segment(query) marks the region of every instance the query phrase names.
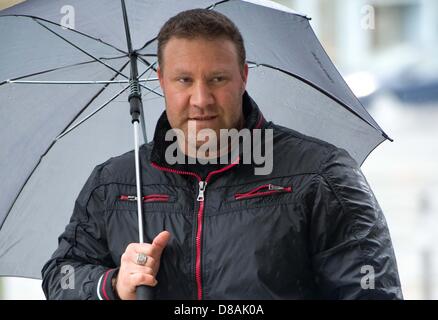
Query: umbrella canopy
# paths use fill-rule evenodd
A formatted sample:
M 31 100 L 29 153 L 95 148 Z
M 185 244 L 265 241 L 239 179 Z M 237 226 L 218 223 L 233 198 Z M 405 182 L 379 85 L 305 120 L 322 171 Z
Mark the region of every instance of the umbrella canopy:
M 128 102 L 130 70 L 131 66 L 121 2 L 115 1 L 58 0 L 46 1 L 30 0 L 0 12 L 0 146 L 0 179 L 2 186 L 0 197 L 0 275 L 40 278 L 40 270 L 57 246 L 57 238 L 68 222 L 73 209 L 75 199 L 93 167 L 109 158 L 133 149 L 133 143 Z M 372 150 L 387 138 L 385 134 L 356 98 L 330 60 L 314 34 L 307 18 L 269 1 L 149 0 L 126 0 L 126 9 L 133 49 L 136 53 L 136 57 L 143 101 L 145 136 L 152 137 L 157 119 L 164 109 L 164 100 L 156 78 L 156 37 L 160 28 L 167 19 L 181 11 L 194 8 L 208 8 L 225 14 L 238 26 L 245 40 L 250 71 L 247 90 L 257 103 L 267 119 L 314 137 L 327 141 L 347 150 L 360 165 Z

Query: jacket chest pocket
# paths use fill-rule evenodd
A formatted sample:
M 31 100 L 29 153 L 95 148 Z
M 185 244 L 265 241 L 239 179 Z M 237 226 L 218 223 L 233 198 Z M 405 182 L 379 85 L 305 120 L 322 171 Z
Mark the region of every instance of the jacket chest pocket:
M 217 214 L 228 213 L 250 212 L 254 214 L 258 212 L 264 213 L 271 212 L 270 208 L 279 212 L 284 210 L 286 211 L 290 211 L 289 206 L 293 206 L 296 201 L 296 196 L 294 187 L 290 178 L 286 178 L 282 179 L 277 179 L 280 181 L 261 181 L 257 183 L 253 183 L 246 185 L 233 186 L 223 192 L 221 199 L 227 199 L 218 203 Z
M 144 212 L 159 211 L 172 211 L 176 201 L 177 197 L 176 195 L 171 193 L 157 192 L 153 192 L 149 193 L 143 193 L 142 200 L 142 207 Z M 113 208 L 117 210 L 126 211 L 137 211 L 137 195 L 133 192 L 121 192 L 114 198 L 113 203 Z
M 142 197 L 142 202 L 144 203 L 159 202 L 165 202 L 163 203 L 170 202 L 171 198 L 169 194 L 150 194 Z M 136 204 L 137 200 L 137 196 L 135 195 L 121 195 L 118 197 L 118 201 L 135 202 Z
M 258 186 L 244 192 L 234 194 L 234 200 L 241 200 L 257 198 L 268 197 L 274 197 L 283 194 L 292 192 L 292 186 L 283 186 L 271 184 L 264 184 L 259 186 Z
M 177 186 L 162 184 L 155 184 L 144 186 L 143 185 L 141 197 L 142 207 L 145 214 L 151 213 L 164 214 L 164 213 L 169 214 L 178 213 L 185 214 L 189 212 L 192 213 L 194 204 L 193 199 L 194 196 L 192 186 Z M 110 210 L 123 212 L 126 211 L 137 212 L 138 203 L 137 202 L 137 195 L 135 186 L 118 184 L 113 186 L 113 189 L 108 191 L 107 202 L 106 210 Z

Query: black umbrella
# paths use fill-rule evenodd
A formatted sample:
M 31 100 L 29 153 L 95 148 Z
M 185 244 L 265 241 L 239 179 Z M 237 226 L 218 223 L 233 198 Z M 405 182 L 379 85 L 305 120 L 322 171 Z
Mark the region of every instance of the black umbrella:
M 258 104 L 267 119 L 346 149 L 360 165 L 370 152 L 388 137 L 362 106 L 333 65 L 314 34 L 307 18 L 269 1 L 143 0 L 109 1 L 62 0 L 42 1 L 30 0 L 0 12 L 0 115 L 0 180 L 3 186 L 0 195 L 0 275 L 39 278 L 42 266 L 56 247 L 56 239 L 68 222 L 77 194 L 94 166 L 110 157 L 138 147 L 138 143 L 132 144 L 131 120 L 137 128 L 138 120 L 143 126 L 143 140 L 152 135 L 156 121 L 164 108 L 164 100 L 156 78 L 156 36 L 162 24 L 170 17 L 183 10 L 194 8 L 207 8 L 223 13 L 236 23 L 244 36 L 250 68 L 248 92 Z M 128 99 L 130 103 L 132 118 L 128 110 Z

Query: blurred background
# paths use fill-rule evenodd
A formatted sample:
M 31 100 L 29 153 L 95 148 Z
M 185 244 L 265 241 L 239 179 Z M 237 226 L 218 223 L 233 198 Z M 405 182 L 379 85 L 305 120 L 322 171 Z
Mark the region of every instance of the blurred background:
M 363 164 L 362 169 L 384 212 L 389 226 L 397 259 L 402 286 L 405 299 L 438 299 L 438 246 L 434 245 L 438 238 L 438 2 L 434 0 L 278 0 L 277 2 L 312 18 L 311 25 L 326 51 L 356 95 L 374 118 L 394 142 L 386 141 L 375 150 Z M 0 278 L 0 299 L 44 299 L 40 280 L 15 278 Z M 11 0 L 0 0 L 0 10 L 20 2 Z

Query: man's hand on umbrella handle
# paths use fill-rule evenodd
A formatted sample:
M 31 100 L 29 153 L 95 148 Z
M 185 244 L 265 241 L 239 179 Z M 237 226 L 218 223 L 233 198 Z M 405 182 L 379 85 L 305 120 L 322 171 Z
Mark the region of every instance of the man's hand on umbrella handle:
M 161 255 L 170 238 L 170 233 L 167 231 L 163 231 L 154 238 L 152 244 L 146 243 L 133 243 L 129 244 L 121 258 L 121 265 L 116 279 L 115 280 L 115 290 L 120 299 L 125 300 L 136 300 L 136 288 L 141 285 L 145 285 L 153 287 L 157 285 L 156 275 L 158 272 L 160 264 Z M 144 266 L 137 263 L 138 254 L 142 253 L 148 257 Z

